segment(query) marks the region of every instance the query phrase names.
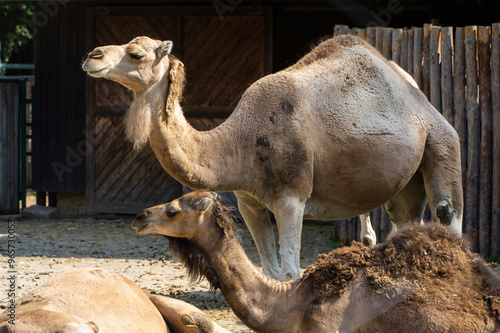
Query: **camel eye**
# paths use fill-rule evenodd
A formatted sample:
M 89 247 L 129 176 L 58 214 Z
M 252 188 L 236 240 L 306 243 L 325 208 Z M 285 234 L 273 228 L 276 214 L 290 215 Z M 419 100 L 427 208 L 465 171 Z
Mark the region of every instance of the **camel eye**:
M 173 218 L 180 212 L 174 211 L 167 211 L 166 214 L 168 218 Z
M 130 53 L 130 57 L 133 59 L 139 60 L 144 57 L 144 54 L 136 53 Z

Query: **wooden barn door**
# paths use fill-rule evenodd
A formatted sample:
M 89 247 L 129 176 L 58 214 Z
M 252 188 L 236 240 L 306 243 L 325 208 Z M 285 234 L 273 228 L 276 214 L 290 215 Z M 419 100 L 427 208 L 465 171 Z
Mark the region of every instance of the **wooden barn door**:
M 207 130 L 219 125 L 230 113 L 247 87 L 270 70 L 270 41 L 269 16 L 263 11 L 250 13 L 242 8 L 226 17 L 220 17 L 213 8 L 197 7 L 193 8 L 163 7 L 152 8 L 140 7 L 99 7 L 88 11 L 88 23 L 91 32 L 87 41 L 88 51 L 97 46 L 126 43 L 137 36 L 146 36 L 163 40 L 172 40 L 174 44 L 173 53 L 183 61 L 187 70 L 187 84 L 183 106 L 186 117 L 194 127 L 200 130 Z M 87 138 L 91 143 L 87 161 L 87 211 L 92 212 L 121 213 L 136 213 L 143 208 L 172 200 L 183 194 L 183 187 L 164 171 L 149 146 L 137 153 L 125 138 L 123 117 L 132 99 L 132 93 L 119 84 L 106 80 L 89 78 L 87 82 Z M 229 201 L 235 201 L 229 196 Z

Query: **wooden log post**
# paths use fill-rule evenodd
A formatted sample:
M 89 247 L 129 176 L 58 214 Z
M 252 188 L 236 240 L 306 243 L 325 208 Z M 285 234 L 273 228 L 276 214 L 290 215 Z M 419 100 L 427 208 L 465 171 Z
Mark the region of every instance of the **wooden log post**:
M 358 37 L 362 38 L 363 40 L 367 40 L 367 30 L 365 29 L 358 29 Z
M 414 59 L 413 61 L 414 53 L 414 30 L 413 28 L 410 30 L 408 30 L 408 50 L 407 55 L 408 53 L 408 58 L 407 62 L 408 64 L 408 68 L 407 72 L 413 77 L 414 77 Z
M 493 166 L 492 173 L 492 219 L 491 242 L 491 256 L 500 256 L 500 23 L 492 24 L 491 57 L 491 77 L 492 111 L 492 120 L 493 132 L 492 145 L 493 149 L 492 156 L 492 162 Z
M 349 29 L 347 25 L 339 25 L 339 35 L 343 35 L 347 34 L 348 30 Z
M 375 46 L 377 50 L 381 53 L 383 53 L 383 46 L 384 32 L 384 28 L 382 27 L 376 27 L 375 30 Z
M 477 32 L 478 65 L 479 81 L 479 94 L 480 116 L 481 131 L 480 136 L 480 148 L 479 197 L 479 250 L 480 254 L 486 257 L 490 255 L 491 251 L 490 239 L 491 233 L 491 218 L 492 208 L 491 204 L 492 196 L 491 187 L 492 177 L 492 125 L 491 102 L 490 62 L 490 26 L 479 26 Z
M 442 105 L 442 111 L 443 115 L 452 125 L 454 124 L 453 105 L 453 35 L 453 28 L 449 27 L 443 27 L 441 30 L 441 83 Z
M 422 76 L 422 51 L 423 43 L 422 28 L 414 28 L 414 38 L 413 61 L 413 77 L 421 90 L 423 85 Z
M 454 59 L 454 71 L 453 82 L 454 90 L 453 94 L 454 106 L 454 126 L 459 136 L 461 145 L 462 183 L 465 191 L 465 178 L 467 167 L 468 146 L 467 143 L 467 121 L 465 107 L 465 52 L 464 39 L 465 33 L 464 28 L 456 28 L 455 34 Z
M 465 29 L 465 42 L 466 68 L 466 83 L 467 89 L 466 108 L 468 139 L 468 152 L 465 188 L 464 230 L 468 235 L 472 243 L 472 247 L 474 251 L 478 252 L 479 248 L 478 239 L 478 214 L 479 180 L 479 175 L 480 167 L 479 163 L 480 143 L 480 111 L 478 101 L 478 93 L 477 54 L 477 26 L 467 26 Z
M 368 27 L 367 30 L 367 36 L 366 41 L 371 45 L 375 47 L 376 45 L 376 28 L 374 27 Z
M 399 65 L 400 65 L 401 61 L 401 55 L 402 47 L 401 43 L 403 30 L 401 29 L 393 29 L 392 34 L 392 43 L 391 47 L 392 51 L 392 61 L 393 61 Z
M 430 102 L 431 101 L 430 94 L 430 33 L 432 25 L 430 24 L 424 24 L 422 31 L 422 82 L 421 89 Z
M 400 65 L 404 70 L 408 72 L 408 29 L 406 28 L 402 30 L 401 43 Z
M 392 48 L 391 50 L 392 44 L 392 28 L 383 28 L 383 34 L 382 49 L 382 53 L 386 59 L 391 60 L 392 56 Z
M 353 29 L 348 29 L 347 31 L 347 35 L 356 36 L 358 35 L 358 28 L 351 28 Z
M 438 111 L 442 112 L 441 105 L 441 83 L 440 52 L 440 28 L 434 26 L 430 29 L 429 44 L 429 65 L 430 93 L 430 102 Z

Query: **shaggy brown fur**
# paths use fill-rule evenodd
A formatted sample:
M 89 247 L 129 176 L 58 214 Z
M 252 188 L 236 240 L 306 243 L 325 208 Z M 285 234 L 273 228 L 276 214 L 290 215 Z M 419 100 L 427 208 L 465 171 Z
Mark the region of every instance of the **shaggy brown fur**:
M 321 255 L 317 262 L 309 266 L 304 274 L 302 283 L 308 283 L 311 289 L 322 299 L 328 298 L 343 293 L 351 280 L 360 275 L 365 277 L 375 293 L 385 294 L 391 298 L 397 296 L 403 298 L 407 302 L 414 301 L 434 304 L 438 307 L 460 312 L 465 310 L 468 314 L 480 316 L 490 315 L 500 325 L 500 278 L 493 273 L 479 256 L 471 252 L 463 240 L 451 234 L 445 227 L 435 224 L 428 224 L 424 226 L 412 226 L 405 228 L 382 244 L 370 249 L 358 243 L 335 250 L 327 255 Z
M 184 64 L 174 56 L 170 54 L 169 57 L 170 64 L 169 75 L 169 79 L 168 94 L 166 106 L 167 112 L 172 109 L 176 102 L 181 102 L 183 97 L 183 90 L 185 86 L 186 81 Z

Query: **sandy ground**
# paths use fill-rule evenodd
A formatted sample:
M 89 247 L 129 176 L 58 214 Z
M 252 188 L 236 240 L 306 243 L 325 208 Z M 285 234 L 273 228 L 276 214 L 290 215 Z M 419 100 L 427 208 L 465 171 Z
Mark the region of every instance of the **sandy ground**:
M 0 304 L 4 309 L 9 299 L 8 295 L 10 270 L 15 272 L 16 300 L 57 274 L 76 268 L 87 267 L 97 267 L 120 274 L 137 283 L 145 292 L 160 294 L 184 300 L 198 307 L 225 328 L 233 332 L 252 332 L 234 314 L 220 292 L 214 293 L 209 291 L 206 281 L 192 283 L 188 280 L 182 265 L 173 259 L 166 249 L 167 243 L 165 237 L 154 235 L 137 235 L 130 226 L 133 217 L 125 217 L 116 219 L 76 218 L 37 220 L 22 220 L 16 217 L 9 222 L 9 217 L 0 216 L 0 249 L 2 276 L 0 287 Z M 329 252 L 334 232 L 333 224 L 306 223 L 303 230 L 302 265 L 303 269 L 316 259 L 318 253 Z M 250 259 L 259 267 L 260 262 L 251 236 L 244 224 L 240 223 L 241 241 Z M 13 267 L 9 267 L 8 256 L 9 225 L 15 226 L 15 255 Z

